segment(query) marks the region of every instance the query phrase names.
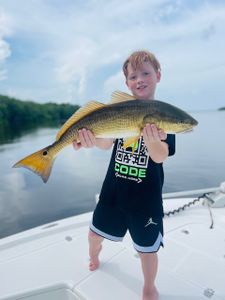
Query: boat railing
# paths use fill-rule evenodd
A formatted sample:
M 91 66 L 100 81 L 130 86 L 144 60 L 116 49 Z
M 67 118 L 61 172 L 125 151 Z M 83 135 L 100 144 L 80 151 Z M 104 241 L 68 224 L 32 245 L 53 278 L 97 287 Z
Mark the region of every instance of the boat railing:
M 191 197 L 196 196 L 196 199 L 192 200 L 178 209 L 174 210 L 171 214 L 171 212 L 167 213 L 167 215 L 173 214 L 177 212 L 185 209 L 185 208 L 190 206 L 200 201 L 200 199 L 204 199 L 203 203 L 207 203 L 207 205 L 214 208 L 218 208 L 225 207 L 225 182 L 222 182 L 219 187 L 217 187 L 202 189 L 191 190 L 178 192 L 168 193 L 163 194 L 163 199 L 186 198 L 184 197 L 193 196 Z
M 203 194 L 214 192 L 216 192 L 220 191 L 220 187 L 213 187 L 215 188 L 198 189 L 194 190 L 182 191 L 178 192 L 164 193 L 163 195 L 163 199 L 176 198 L 192 196 Z

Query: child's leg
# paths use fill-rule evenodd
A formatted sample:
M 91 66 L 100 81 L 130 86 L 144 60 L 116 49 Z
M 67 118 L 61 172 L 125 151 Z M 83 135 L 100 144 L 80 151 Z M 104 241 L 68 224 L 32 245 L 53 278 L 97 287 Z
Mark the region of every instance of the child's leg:
M 157 272 L 158 266 L 158 258 L 157 253 L 140 253 L 139 251 L 139 255 L 141 259 L 142 269 L 144 277 L 143 297 L 142 300 L 157 300 L 159 296 L 158 297 L 158 292 L 155 286 L 155 280 Z
M 93 232 L 94 231 L 89 230 L 88 240 L 89 242 L 89 250 L 90 262 L 89 267 L 90 271 L 92 271 L 96 270 L 99 266 L 100 265 L 99 258 L 99 254 L 102 248 L 102 246 L 101 244 L 104 238 L 100 236 Z

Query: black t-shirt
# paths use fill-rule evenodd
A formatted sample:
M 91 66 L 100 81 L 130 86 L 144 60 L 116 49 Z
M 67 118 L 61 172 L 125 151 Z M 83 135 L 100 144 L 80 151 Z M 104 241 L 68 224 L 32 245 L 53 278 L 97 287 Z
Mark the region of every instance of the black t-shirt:
M 148 154 L 147 149 L 144 143 L 143 137 L 140 137 L 136 144 L 134 153 L 132 153 L 132 149 L 131 147 L 124 149 L 123 147 L 123 139 L 116 140 L 114 146 L 109 166 L 100 194 L 100 203 L 113 206 L 116 206 L 125 211 L 132 212 L 147 213 L 152 216 L 163 216 L 162 193 L 162 189 L 164 180 L 163 163 L 155 163 Z M 168 134 L 165 142 L 168 144 L 170 157 L 175 153 L 175 135 Z

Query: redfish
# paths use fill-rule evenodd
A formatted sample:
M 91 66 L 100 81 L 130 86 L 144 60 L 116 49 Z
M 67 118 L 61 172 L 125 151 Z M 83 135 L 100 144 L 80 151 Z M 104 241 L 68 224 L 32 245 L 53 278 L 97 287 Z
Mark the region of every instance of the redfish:
M 159 128 L 168 133 L 178 133 L 192 130 L 198 123 L 194 118 L 184 111 L 168 103 L 156 100 L 139 100 L 128 94 L 118 91 L 113 93 L 111 103 L 105 104 L 95 101 L 91 101 L 77 111 L 67 120 L 58 133 L 54 143 L 24 158 L 16 163 L 13 167 L 24 167 L 29 169 L 41 177 L 46 183 L 50 175 L 54 161 L 58 153 L 65 147 L 69 145 L 74 141 L 79 142 L 79 130 L 85 128 L 93 132 L 96 138 L 125 138 L 124 148 L 125 148 L 137 141 L 140 136 L 145 125 L 153 123 Z

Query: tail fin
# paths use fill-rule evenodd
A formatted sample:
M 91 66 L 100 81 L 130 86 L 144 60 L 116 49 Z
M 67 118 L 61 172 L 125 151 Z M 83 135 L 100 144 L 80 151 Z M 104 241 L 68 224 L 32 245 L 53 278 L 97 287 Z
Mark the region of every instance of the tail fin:
M 32 171 L 38 175 L 41 176 L 42 180 L 46 183 L 50 175 L 51 171 L 54 161 L 54 156 L 49 153 L 49 147 L 46 147 L 32 154 L 17 162 L 13 167 L 24 167 Z

